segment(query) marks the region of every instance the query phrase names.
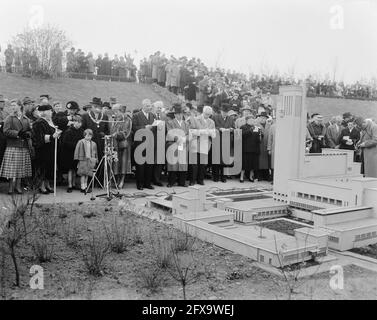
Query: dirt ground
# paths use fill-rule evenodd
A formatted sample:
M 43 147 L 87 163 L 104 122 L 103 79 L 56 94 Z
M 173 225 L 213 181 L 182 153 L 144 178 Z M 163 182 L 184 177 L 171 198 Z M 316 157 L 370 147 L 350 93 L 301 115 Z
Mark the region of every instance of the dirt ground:
M 105 201 L 92 204 L 63 204 L 65 206 L 37 205 L 32 216 L 48 217 L 42 224 L 50 231 L 46 240 L 53 253 L 51 261 L 43 263 L 36 260 L 34 252 L 31 247 L 34 238 L 33 234 L 28 235 L 28 245 L 23 239 L 17 249 L 17 255 L 20 269 L 21 287 L 15 287 L 13 266 L 10 258 L 6 255 L 5 268 L 0 272 L 4 275 L 5 285 L 1 291 L 3 299 L 173 299 L 183 299 L 182 287 L 173 277 L 172 267 L 158 269 L 156 260 L 165 244 L 188 239 L 182 233 L 178 233 L 167 224 L 160 221 L 155 221 L 129 211 L 131 204 L 127 202 L 128 210 L 122 209 L 116 199 L 110 202 Z M 279 276 L 258 268 L 250 259 L 201 241 L 190 238 L 189 250 L 184 254 L 194 262 L 196 268 L 195 281 L 187 286 L 187 299 L 264 299 L 288 299 L 288 284 Z M 329 283 L 331 275 L 327 273 L 317 274 L 309 278 L 299 279 L 291 299 L 377 299 L 377 278 L 374 272 L 351 265 L 344 268 L 345 289 L 335 291 L 331 289 Z M 104 267 L 99 276 L 90 276 L 83 261 L 82 249 L 91 237 L 98 237 L 104 245 L 107 238 L 103 237 L 105 225 L 108 231 L 115 219 L 119 226 L 126 225 L 131 226 L 127 231 L 127 236 L 132 238 L 126 251 L 119 253 L 110 252 L 105 256 Z M 29 287 L 31 265 L 42 265 L 44 272 L 44 290 L 34 290 Z M 153 289 L 146 282 L 152 274 L 156 274 L 157 284 Z M 32 224 L 30 217 L 27 221 L 28 226 Z

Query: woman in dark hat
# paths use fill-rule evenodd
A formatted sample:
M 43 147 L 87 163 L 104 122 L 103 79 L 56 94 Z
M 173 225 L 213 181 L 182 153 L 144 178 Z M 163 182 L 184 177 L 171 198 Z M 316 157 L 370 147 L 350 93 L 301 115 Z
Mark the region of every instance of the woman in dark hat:
M 32 175 L 31 158 L 28 141 L 31 139 L 31 130 L 29 121 L 22 113 L 23 106 L 13 99 L 10 106 L 10 115 L 5 119 L 3 132 L 6 137 L 6 148 L 3 160 L 0 169 L 0 176 L 9 179 L 9 194 L 13 194 L 14 190 L 20 194 L 22 193 L 21 184 L 21 179 L 31 177 Z
M 49 180 L 53 179 L 54 173 L 54 144 L 62 132 L 52 123 L 52 105 L 38 105 L 39 117 L 33 125 L 33 142 L 35 150 L 35 164 L 36 174 L 40 182 L 40 192 L 44 194 L 53 193 Z

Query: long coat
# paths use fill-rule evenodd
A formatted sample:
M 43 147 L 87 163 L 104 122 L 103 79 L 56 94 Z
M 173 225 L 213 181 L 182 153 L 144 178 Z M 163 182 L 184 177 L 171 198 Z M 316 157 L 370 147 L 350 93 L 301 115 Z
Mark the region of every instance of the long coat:
M 208 81 L 203 79 L 204 80 L 199 81 L 198 85 L 199 89 L 199 98 L 198 105 L 205 104 L 208 98 L 207 88 L 208 84 Z
M 248 124 L 244 124 L 240 129 L 242 130 L 242 169 L 248 171 L 258 169 L 259 165 L 259 161 L 260 145 L 262 139 L 261 130 L 252 126 Z
M 265 124 L 264 128 L 263 125 L 258 125 L 261 129 L 263 138 L 261 143 L 260 145 L 259 164 L 259 169 L 261 170 L 265 170 L 269 169 L 268 153 L 267 149 L 269 134 L 270 130 L 270 126 L 269 124 Z
M 51 179 L 53 178 L 54 166 L 54 147 L 55 139 L 51 136 L 55 133 L 55 129 L 49 125 L 49 124 L 46 120 L 42 118 L 38 118 L 33 124 L 32 130 L 33 134 L 33 143 L 35 150 L 35 165 L 37 169 L 39 169 L 45 173 L 45 177 Z M 50 135 L 50 138 L 48 142 L 46 142 L 45 137 L 46 135 Z
M 132 132 L 134 136 L 135 134 L 138 130 L 143 129 L 148 125 L 152 125 L 155 119 L 155 115 L 153 113 L 149 113 L 147 119 L 145 116 L 142 110 L 133 115 L 132 122 Z M 134 141 L 133 143 L 135 147 L 135 148 L 143 142 L 141 141 Z
M 373 123 L 366 128 L 361 134 L 361 143 L 364 143 L 365 147 L 363 148 L 364 166 L 364 173 L 365 177 L 370 177 L 377 178 L 377 124 Z
M 211 147 L 211 138 L 216 138 L 215 122 L 211 119 L 204 120 L 203 115 L 194 118 L 192 118 L 190 122 L 189 142 L 190 146 L 189 149 L 190 153 L 195 153 L 199 152 L 207 155 Z M 208 134 L 201 134 L 201 130 L 205 129 L 209 130 Z M 200 144 L 200 136 L 203 135 L 202 139 L 203 145 Z
M 3 133 L 6 138 L 6 147 L 13 147 L 28 148 L 29 145 L 27 140 L 19 138 L 18 134 L 20 130 L 31 132 L 30 123 L 28 119 L 24 115 L 20 119 L 13 115 L 9 115 L 4 122 Z
M 234 129 L 235 127 L 234 117 L 227 116 L 224 118 L 221 114 L 217 114 L 212 117 L 215 124 L 216 129 L 220 130 L 219 131 L 220 145 L 220 154 L 223 156 L 222 142 L 223 138 L 223 134 L 220 129 L 222 128 L 227 129 Z M 234 133 L 235 132 L 231 131 L 229 137 L 230 138 L 229 145 L 230 151 L 230 155 L 233 156 L 234 151 Z M 223 159 L 221 156 L 221 159 L 220 164 L 225 164 L 223 163 Z
M 177 64 L 173 64 L 172 69 L 171 67 L 170 84 L 173 87 L 179 87 L 180 83 L 180 66 Z
M 166 87 L 170 87 L 171 85 L 171 77 L 172 69 L 173 65 L 170 63 L 168 63 L 165 68 L 166 76 Z
M 326 132 L 325 136 L 326 140 L 326 145 L 330 148 L 335 148 L 339 143 L 339 138 L 341 131 L 341 127 L 336 125 L 337 124 L 332 124 L 334 125 L 331 125 L 326 128 Z
M 103 137 L 110 134 L 108 119 L 108 116 L 105 114 L 99 115 L 99 118 L 96 120 L 100 122 L 98 124 L 94 122 L 91 118 L 95 119 L 94 113 L 90 112 L 90 116 L 88 112 L 82 116 L 82 128 L 85 130 L 90 128 L 93 132 L 93 138 L 92 140 L 96 143 L 98 151 L 98 156 L 100 160 L 103 156 L 104 148 L 104 141 Z
M 62 135 L 61 140 L 61 148 L 59 165 L 59 169 L 63 172 L 67 172 L 70 170 L 76 169 L 77 165 L 74 159 L 74 154 L 75 148 L 79 140 L 83 139 L 84 133 L 83 135 L 84 130 L 81 128 L 77 129 L 72 126 L 67 129 Z
M 172 164 L 168 157 L 167 166 L 167 171 L 187 171 L 188 167 L 188 152 L 187 143 L 189 130 L 189 126 L 183 119 L 180 126 L 179 123 L 176 119 L 174 119 L 167 122 L 166 125 L 167 132 L 166 139 L 167 139 L 166 150 L 178 140 L 178 137 L 184 139 L 185 143 L 183 145 L 183 149 L 179 151 L 180 147 L 176 148 L 174 155 L 177 159 L 177 163 Z
M 271 152 L 271 169 L 274 169 L 275 150 L 275 138 L 276 128 L 276 124 L 272 124 L 270 127 L 270 131 L 268 136 L 267 151 Z

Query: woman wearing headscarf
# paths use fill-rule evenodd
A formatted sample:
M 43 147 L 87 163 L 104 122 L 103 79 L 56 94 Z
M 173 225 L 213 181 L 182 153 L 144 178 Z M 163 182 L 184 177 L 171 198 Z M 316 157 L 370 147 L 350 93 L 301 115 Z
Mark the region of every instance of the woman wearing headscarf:
M 361 127 L 361 136 L 359 141 L 358 146 L 362 151 L 363 166 L 364 170 L 363 172 L 365 177 L 377 178 L 377 125 L 372 119 L 367 119 L 357 118 L 355 121 L 356 124 Z
M 6 138 L 6 148 L 3 160 L 0 169 L 0 176 L 9 179 L 9 189 L 8 194 L 13 194 L 14 190 L 17 194 L 22 194 L 21 179 L 31 177 L 32 175 L 31 158 L 28 141 L 31 139 L 31 130 L 29 121 L 22 113 L 23 106 L 15 100 L 12 100 L 10 107 L 10 115 L 5 119 L 4 123 L 3 132 Z
M 45 194 L 52 193 L 53 191 L 50 186 L 49 180 L 53 179 L 54 173 L 54 144 L 62 132 L 56 127 L 54 125 L 52 121 L 52 105 L 41 105 L 38 107 L 39 117 L 35 122 L 32 129 L 33 135 L 33 142 L 35 150 L 35 164 L 36 174 L 40 182 L 40 193 Z
M 112 106 L 113 116 L 113 122 L 110 128 L 110 133 L 114 139 L 114 148 L 117 153 L 117 161 L 113 161 L 113 172 L 117 179 L 118 188 L 123 188 L 125 178 L 126 174 L 131 172 L 131 151 L 130 136 L 132 125 L 130 117 L 125 114 L 126 107 L 119 104 L 115 104 Z

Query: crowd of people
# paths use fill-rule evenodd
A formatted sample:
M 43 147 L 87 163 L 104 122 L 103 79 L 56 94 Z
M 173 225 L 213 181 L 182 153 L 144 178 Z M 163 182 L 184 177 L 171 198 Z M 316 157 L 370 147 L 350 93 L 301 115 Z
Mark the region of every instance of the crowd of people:
M 48 74 L 54 78 L 62 76 L 62 70 L 63 52 L 58 44 L 50 50 L 49 55 L 49 59 L 41 60 L 38 55 L 36 50 L 32 50 L 26 47 L 22 48 L 16 47 L 14 48 L 9 44 L 7 48 L 4 52 L 5 60 L 5 71 L 9 73 L 16 73 L 21 74 L 26 77 L 36 77 L 34 76 L 42 77 Z
M 4 52 L 5 64 L 4 72 L 21 74 L 26 77 L 43 76 L 48 75 L 54 78 L 63 76 L 63 69 L 68 77 L 88 79 L 120 81 L 136 81 L 136 67 L 134 63 L 134 59 L 128 53 L 120 56 L 116 55 L 112 60 L 106 52 L 103 57 L 100 53 L 96 59 L 91 52 L 86 54 L 80 49 L 71 48 L 65 55 L 59 44 L 57 44 L 51 49 L 47 58 L 42 62 L 36 51 L 26 48 L 14 48 L 9 44 Z
M 49 95 L 40 95 L 38 103 L 28 96 L 21 100 L 0 98 L 0 177 L 9 181 L 9 194 L 22 193 L 27 180 L 33 177 L 33 183 L 43 195 L 52 192 L 51 183 L 55 170 L 55 160 L 54 149 L 57 144 L 57 176 L 60 184 L 65 184 L 69 193 L 76 189 L 84 193 L 89 192 L 89 181 L 97 171 L 100 181 L 104 169 L 98 165 L 106 151 L 106 141 L 110 140 L 115 155 L 111 165 L 118 189 L 122 189 L 127 178 L 135 176 L 137 190 L 153 189 L 157 186 L 163 186 L 164 176 L 167 176 L 167 188 L 176 185 L 184 187 L 195 184 L 203 185 L 206 179 L 211 178 L 216 182 L 226 182 L 232 175 L 229 167 L 234 166 L 221 159 L 217 162 L 211 157 L 215 139 L 220 138 L 221 154 L 225 150 L 222 141 L 226 136 L 226 132 L 231 136 L 237 132 L 242 134 L 242 170 L 238 177 L 240 182 L 260 180 L 273 181 L 274 162 L 279 160 L 274 158 L 275 128 L 274 114 L 267 108 L 260 107 L 256 112 L 247 103 L 239 107 L 228 102 L 222 102 L 219 108 L 205 104 L 195 104 L 191 102 L 177 103 L 171 106 L 165 106 L 162 101 L 151 102 L 148 98 L 143 100 L 140 108 L 131 111 L 124 105 L 116 102 L 116 98 L 110 98 L 110 102 L 105 102 L 96 97 L 89 103 L 81 108 L 76 101 L 70 101 L 65 105 L 58 101 L 53 101 Z M 324 148 L 334 148 L 354 150 L 355 160 L 363 163 L 362 170 L 366 177 L 377 177 L 377 124 L 372 120 L 352 116 L 349 112 L 339 116 L 335 116 L 327 123 L 323 123 L 323 117 L 319 114 L 314 114 L 308 117 L 306 148 L 308 153 L 319 153 Z M 146 142 L 134 137 L 141 129 L 150 130 L 154 143 L 147 142 L 147 147 L 152 145 L 154 157 L 152 163 L 144 163 L 137 160 L 138 147 Z M 163 162 L 157 161 L 158 149 L 162 147 L 156 139 L 162 129 L 166 131 L 162 149 L 168 150 L 171 145 L 177 146 L 173 154 L 177 156 L 175 161 L 170 161 L 167 152 Z M 234 140 L 230 138 L 229 147 L 231 153 L 235 151 Z
M 185 56 L 177 58 L 173 56 L 167 57 L 159 51 L 140 61 L 139 76 L 140 82 L 148 82 L 149 80 L 167 88 L 174 93 L 178 93 L 184 95 L 187 100 L 196 100 L 198 94 L 204 90 L 200 85 L 200 81 L 207 75 L 207 80 L 211 88 L 207 89 L 211 95 L 212 88 L 216 87 L 214 94 L 218 91 L 217 87 L 223 87 L 226 94 L 235 90 L 241 90 L 249 92 L 278 94 L 279 86 L 297 84 L 301 81 L 289 75 L 267 75 L 249 74 L 249 76 L 235 71 L 227 70 L 220 68 L 208 68 L 200 59 L 194 58 L 189 59 Z M 377 99 L 377 88 L 376 83 L 362 83 L 358 82 L 347 85 L 341 82 L 326 80 L 322 81 L 313 79 L 312 75 L 304 79 L 308 84 L 308 96 L 318 96 L 373 100 Z
M 246 77 L 246 74 L 220 68 L 209 68 L 198 58 L 189 58 L 185 56 L 177 58 L 172 55 L 168 57 L 159 51 L 140 61 L 139 70 L 130 54 L 116 55 L 111 59 L 107 53 L 99 54 L 96 59 L 91 52 L 85 53 L 80 49 L 71 48 L 68 52 L 64 53 L 58 44 L 50 50 L 49 57 L 46 61 L 41 61 L 36 51 L 25 48 L 13 48 L 9 44 L 4 52 L 5 62 L 5 71 L 19 73 L 25 76 L 42 76 L 47 73 L 52 77 L 61 77 L 64 69 L 67 76 L 75 78 L 118 81 L 139 81 L 143 83 L 154 82 L 176 94 L 182 94 L 186 100 L 197 101 L 203 90 L 207 90 L 210 96 L 220 95 L 218 91 L 223 91 L 225 96 L 237 91 L 242 91 L 250 93 L 264 93 L 278 94 L 279 86 L 296 84 L 304 80 L 308 85 L 308 96 L 317 96 L 371 100 L 377 100 L 377 88 L 376 81 L 367 83 L 358 82 L 351 84 L 328 80 L 318 80 L 309 75 L 306 79 L 297 79 L 292 76 L 282 75 L 250 74 Z M 207 75 L 206 88 L 199 84 L 204 80 Z
M 119 55 L 115 55 L 112 60 L 106 52 L 103 57 L 100 53 L 96 59 L 90 51 L 87 55 L 79 48 L 76 52 L 75 48 L 72 48 L 66 55 L 67 64 L 66 65 L 66 72 L 72 77 L 85 77 L 91 80 L 95 77 L 98 80 L 103 80 L 136 81 L 136 67 L 134 64 L 134 60 L 130 54 Z

